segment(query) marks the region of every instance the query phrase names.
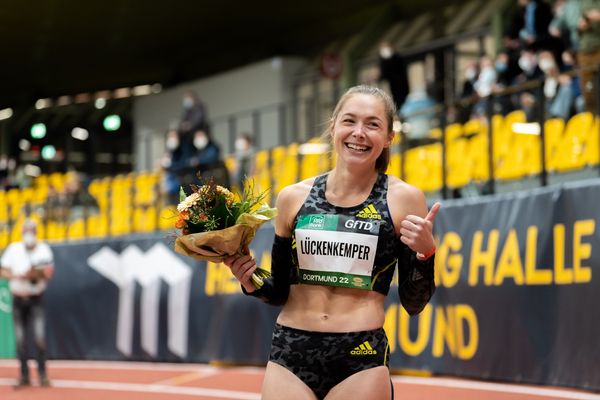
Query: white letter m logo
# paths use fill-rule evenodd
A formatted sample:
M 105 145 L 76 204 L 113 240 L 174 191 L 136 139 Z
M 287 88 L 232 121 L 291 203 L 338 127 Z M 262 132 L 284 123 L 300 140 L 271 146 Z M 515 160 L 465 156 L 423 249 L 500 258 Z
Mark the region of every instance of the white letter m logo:
M 142 288 L 141 301 L 141 346 L 151 356 L 156 357 L 158 352 L 159 314 L 161 279 L 168 285 L 168 348 L 174 354 L 183 358 L 187 355 L 188 345 L 188 315 L 191 275 L 191 269 L 162 244 L 158 243 L 144 253 L 136 246 L 130 245 L 120 254 L 105 246 L 88 258 L 88 265 L 118 286 L 120 291 L 117 330 L 117 349 L 129 357 L 132 351 L 132 341 L 134 321 L 135 284 L 136 280 Z

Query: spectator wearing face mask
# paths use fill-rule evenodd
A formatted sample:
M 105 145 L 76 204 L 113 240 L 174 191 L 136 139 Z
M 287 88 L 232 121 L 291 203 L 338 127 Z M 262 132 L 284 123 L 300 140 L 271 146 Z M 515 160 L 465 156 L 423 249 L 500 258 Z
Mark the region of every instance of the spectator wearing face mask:
M 50 382 L 47 375 L 46 362 L 45 318 L 44 314 L 43 295 L 53 272 L 53 254 L 51 248 L 44 242 L 39 241 L 36 236 L 37 224 L 32 220 L 26 220 L 23 225 L 22 232 L 22 241 L 12 243 L 6 248 L 0 260 L 0 277 L 8 279 L 12 298 L 12 310 L 16 343 L 16 350 L 20 365 L 20 377 L 14 388 L 21 388 L 31 385 L 28 363 L 27 344 L 30 338 L 34 339 L 37 356 L 38 379 L 41 386 L 49 386 Z
M 510 52 L 503 51 L 497 54 L 494 65 L 497 75 L 496 84 L 495 82 L 494 92 L 501 92 L 513 85 L 516 77 L 520 71 L 516 60 L 510 59 Z M 503 115 L 505 115 L 515 109 L 510 99 L 510 96 L 506 94 L 498 94 L 495 98 L 494 111 Z
M 474 105 L 477 100 L 477 96 L 474 85 L 478 78 L 479 74 L 479 63 L 475 60 L 469 61 L 464 70 L 464 79 L 461 92 L 459 96 L 460 100 L 458 107 L 458 120 L 461 124 L 467 122 L 471 116 Z
M 235 142 L 235 151 L 236 167 L 233 176 L 235 185 L 237 186 L 239 190 L 243 190 L 244 183 L 244 179 L 253 175 L 254 173 L 254 149 L 252 136 L 247 132 L 242 132 L 237 138 Z
M 544 86 L 543 90 L 546 101 L 546 109 L 549 117 L 557 117 L 566 120 L 571 116 L 575 99 L 575 95 L 572 90 L 571 79 L 568 75 L 562 74 L 552 52 L 548 51 L 542 51 L 539 55 L 539 65 L 544 74 Z
M 208 123 L 206 107 L 195 92 L 191 91 L 187 91 L 184 95 L 182 101 L 183 111 L 179 128 L 180 133 L 185 136 L 187 135 L 191 135 L 198 130 L 208 131 L 209 124 Z
M 187 178 L 193 183 L 200 184 L 212 177 L 216 183 L 222 186 L 229 187 L 229 173 L 221 157 L 221 153 L 219 145 L 213 141 L 211 136 L 205 130 L 198 130 L 194 132 L 193 143 L 195 151 L 190 160 L 189 164 L 191 168 L 192 176 Z
M 185 137 L 178 131 L 173 129 L 168 131 L 165 137 L 165 151 L 160 163 L 164 172 L 162 186 L 163 193 L 168 204 L 173 205 L 178 203 L 179 199 L 179 187 L 190 182 L 186 182 L 186 176 L 191 175 L 191 167 L 190 162 L 191 158 L 195 152 L 193 145 L 189 140 L 183 140 Z
M 515 78 L 515 84 L 519 85 L 528 82 L 536 80 L 543 81 L 544 75 L 538 64 L 538 58 L 536 52 L 529 48 L 528 48 L 521 51 L 521 53 L 518 64 L 522 72 Z M 527 120 L 530 121 L 534 119 L 535 107 L 536 102 L 534 90 L 532 89 L 526 89 L 514 95 L 512 99 L 517 109 L 521 109 L 524 110 L 527 116 Z
M 495 68 L 493 60 L 487 56 L 483 56 L 480 61 L 480 72 L 474 84 L 474 89 L 479 99 L 475 105 L 473 111 L 473 115 L 479 117 L 486 115 L 487 107 L 490 100 L 489 97 L 492 93 L 495 87 L 497 79 L 497 72 Z
M 398 109 L 403 105 L 409 92 L 408 75 L 406 61 L 401 55 L 397 53 L 389 41 L 385 41 L 381 43 L 379 50 L 379 79 L 388 82 L 393 99 Z

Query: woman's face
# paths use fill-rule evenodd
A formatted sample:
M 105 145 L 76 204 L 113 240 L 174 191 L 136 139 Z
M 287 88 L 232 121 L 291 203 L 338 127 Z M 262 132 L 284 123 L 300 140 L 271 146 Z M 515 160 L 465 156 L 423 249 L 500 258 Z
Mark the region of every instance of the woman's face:
M 360 164 L 374 164 L 384 148 L 389 147 L 394 135 L 388 124 L 383 101 L 374 96 L 366 94 L 355 94 L 347 99 L 333 122 L 332 133 L 332 142 L 338 156 L 338 163 L 343 160 L 347 165 Z

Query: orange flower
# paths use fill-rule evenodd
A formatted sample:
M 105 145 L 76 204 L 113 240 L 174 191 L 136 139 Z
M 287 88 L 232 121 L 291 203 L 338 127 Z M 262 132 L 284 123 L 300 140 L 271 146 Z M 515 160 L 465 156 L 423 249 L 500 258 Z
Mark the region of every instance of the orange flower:
M 182 219 L 180 218 L 176 221 L 175 226 L 178 229 L 182 229 L 185 225 L 185 221 Z
M 189 220 L 190 215 L 188 211 L 184 211 L 179 214 L 181 219 L 185 220 Z

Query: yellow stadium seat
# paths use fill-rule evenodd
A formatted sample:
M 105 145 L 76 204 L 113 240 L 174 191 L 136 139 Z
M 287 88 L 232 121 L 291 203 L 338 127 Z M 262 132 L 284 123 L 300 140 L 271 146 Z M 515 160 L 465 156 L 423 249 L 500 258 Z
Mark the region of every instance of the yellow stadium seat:
M 6 192 L 2 190 L 1 192 L 0 190 L 0 226 L 4 224 L 7 224 L 9 220 L 8 203 L 7 196 Z
M 589 136 L 589 133 L 593 130 L 594 122 L 593 114 L 589 112 L 584 112 L 575 115 L 569 119 L 566 125 L 559 149 L 558 156 L 558 164 L 557 169 L 561 172 L 579 169 L 586 165 L 586 161 L 584 157 L 585 146 Z
M 595 166 L 600 164 L 600 117 L 596 116 L 595 121 L 590 132 L 589 132 L 584 153 L 584 159 L 587 165 L 591 166 Z
M 562 139 L 565 123 L 562 118 L 552 118 L 545 121 L 544 125 L 545 155 L 545 162 L 547 171 L 552 172 L 556 170 L 559 163 L 558 156 L 559 158 L 559 151 Z
M 400 178 L 402 177 L 402 173 L 401 169 L 402 163 L 401 154 L 399 153 L 393 153 L 391 154 L 390 155 L 390 162 L 387 169 L 386 173 L 393 176 Z
M 170 206 L 166 206 L 161 209 L 158 218 L 158 228 L 161 230 L 175 230 L 175 223 L 177 219 L 177 211 L 174 207 Z
M 7 225 L 0 224 L 0 249 L 7 247 L 10 242 L 10 231 Z

